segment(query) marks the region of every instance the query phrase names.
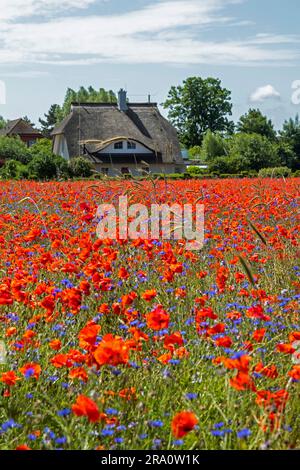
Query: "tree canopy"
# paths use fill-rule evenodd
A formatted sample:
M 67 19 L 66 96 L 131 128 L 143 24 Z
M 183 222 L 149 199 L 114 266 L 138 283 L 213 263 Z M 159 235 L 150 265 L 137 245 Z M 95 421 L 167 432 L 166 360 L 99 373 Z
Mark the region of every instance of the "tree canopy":
M 183 85 L 171 87 L 167 99 L 163 105 L 165 109 L 168 109 L 168 118 L 178 130 L 180 139 L 185 146 L 190 147 L 201 145 L 205 133 L 209 130 L 213 132 L 231 133 L 234 129 L 234 123 L 227 118 L 232 114 L 231 92 L 221 86 L 221 80 L 209 77 L 205 79 L 198 77 L 190 77 L 183 82 Z
M 266 137 L 271 140 L 275 140 L 276 134 L 272 121 L 262 114 L 262 112 L 258 109 L 250 109 L 247 113 L 240 117 L 240 119 L 237 125 L 237 130 L 239 133 L 254 134 L 258 134 Z

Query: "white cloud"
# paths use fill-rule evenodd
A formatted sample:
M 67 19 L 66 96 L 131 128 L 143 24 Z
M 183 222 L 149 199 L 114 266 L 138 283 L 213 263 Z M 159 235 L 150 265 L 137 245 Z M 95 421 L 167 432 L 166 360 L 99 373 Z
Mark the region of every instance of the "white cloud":
M 5 10 L 6 19 L 0 11 L 0 64 L 29 64 L 84 65 L 104 62 L 121 63 L 220 64 L 253 65 L 263 63 L 267 64 L 293 62 L 299 58 L 299 53 L 295 50 L 281 47 L 275 48 L 273 42 L 269 46 L 270 38 L 258 36 L 242 40 L 214 41 L 208 40 L 205 33 L 207 27 L 215 27 L 219 24 L 232 24 L 232 19 L 224 15 L 224 8 L 231 3 L 239 3 L 240 0 L 182 0 L 157 1 L 141 9 L 121 14 L 107 15 L 87 15 L 88 9 L 83 16 L 58 16 L 45 20 L 27 18 L 26 25 L 21 21 L 16 10 L 23 5 L 23 16 L 40 15 L 41 11 L 53 12 L 57 6 L 61 9 L 86 8 L 97 1 L 95 0 L 0 0 L 7 5 L 8 10 Z M 286 44 L 286 37 L 281 35 L 281 40 L 277 39 L 276 45 Z
M 36 15 L 45 15 L 51 13 L 56 13 L 60 10 L 66 10 L 78 8 L 79 9 L 83 9 L 94 3 L 97 0 L 0 0 L 0 22 L 4 20 L 13 20 L 17 18 L 28 17 Z
M 254 103 L 264 102 L 265 100 L 272 99 L 270 98 L 280 99 L 281 96 L 279 92 L 271 85 L 267 85 L 258 88 L 251 94 L 250 99 L 251 102 Z

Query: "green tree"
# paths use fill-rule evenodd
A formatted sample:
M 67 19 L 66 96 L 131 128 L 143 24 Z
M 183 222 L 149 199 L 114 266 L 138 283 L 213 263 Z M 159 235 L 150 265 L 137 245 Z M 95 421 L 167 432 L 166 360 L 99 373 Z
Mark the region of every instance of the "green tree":
M 30 125 L 34 128 L 35 128 L 35 124 L 31 121 L 29 117 L 27 115 L 22 118 L 26 123 Z
M 287 167 L 294 171 L 300 168 L 299 161 L 295 152 L 290 142 L 285 142 L 287 141 L 280 140 L 276 146 L 277 155 L 278 155 L 280 161 L 280 165 L 283 167 Z
M 217 157 L 227 156 L 228 152 L 228 145 L 226 139 L 217 133 L 212 133 L 209 129 L 206 133 L 203 139 L 201 150 L 201 156 L 207 161 L 211 161 Z
M 294 169 L 300 169 L 300 122 L 299 115 L 296 115 L 295 119 L 292 118 L 284 123 L 282 131 L 280 133 L 280 140 L 290 145 L 296 156 L 296 161 Z
M 44 113 L 44 119 L 42 118 L 39 119 L 39 123 L 41 124 L 41 130 L 43 135 L 47 138 L 49 138 L 55 126 L 58 121 L 61 111 L 60 105 L 54 104 L 50 106 L 48 113 Z
M 275 144 L 265 137 L 258 134 L 252 134 L 240 133 L 233 136 L 229 141 L 229 157 L 240 161 L 240 166 L 242 170 L 254 170 L 258 171 L 262 168 L 280 166 L 280 161 L 277 153 Z
M 272 121 L 267 118 L 267 117 L 263 115 L 259 109 L 250 109 L 245 115 L 241 116 L 239 121 L 237 125 L 237 130 L 239 133 L 254 134 L 258 134 L 263 136 L 271 140 L 276 140 L 276 132 L 273 125 Z
M 110 103 L 116 103 L 117 101 L 116 96 L 112 90 L 107 91 L 103 88 L 96 90 L 91 86 L 86 89 L 85 87 L 81 86 L 77 92 L 70 88 L 67 89 L 63 105 L 57 108 L 55 113 L 56 115 L 56 122 L 59 123 L 65 117 L 69 114 L 71 110 L 71 106 L 72 102 L 76 102 L 83 103 L 88 102 L 95 103 L 99 102 Z
M 182 143 L 188 148 L 202 144 L 203 137 L 208 130 L 215 132 L 225 132 L 232 133 L 234 128 L 233 123 L 227 117 L 232 114 L 231 92 L 221 86 L 221 80 L 210 77 L 205 79 L 199 77 L 190 77 L 184 81 L 182 86 L 171 87 L 167 99 L 163 105 L 165 109 L 168 109 L 168 116 L 170 120 L 177 129 Z
M 6 126 L 7 122 L 1 115 L 0 117 L 0 129 L 2 129 Z

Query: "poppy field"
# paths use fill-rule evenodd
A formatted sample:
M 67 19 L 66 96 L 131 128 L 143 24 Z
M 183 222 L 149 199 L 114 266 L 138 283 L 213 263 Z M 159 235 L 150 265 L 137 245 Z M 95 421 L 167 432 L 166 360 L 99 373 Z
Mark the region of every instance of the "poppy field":
M 0 449 L 81 449 L 85 450 L 164 449 L 292 449 L 300 447 L 300 260 L 300 179 L 268 179 L 163 181 L 31 182 L 0 182 L 0 344 Z M 112 202 L 125 193 L 131 202 L 154 203 L 202 203 L 205 208 L 205 241 L 201 251 L 186 251 L 184 240 L 100 240 L 96 234 L 98 204 Z

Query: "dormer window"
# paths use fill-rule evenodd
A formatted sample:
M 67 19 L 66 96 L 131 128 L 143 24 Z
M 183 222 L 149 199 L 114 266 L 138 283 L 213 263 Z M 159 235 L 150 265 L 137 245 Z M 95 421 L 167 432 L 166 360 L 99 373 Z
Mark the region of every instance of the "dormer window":
M 116 142 L 114 145 L 114 149 L 123 149 L 123 143 L 121 140 L 120 142 Z
M 128 141 L 127 144 L 127 149 L 136 149 L 136 144 L 137 143 L 133 142 Z

